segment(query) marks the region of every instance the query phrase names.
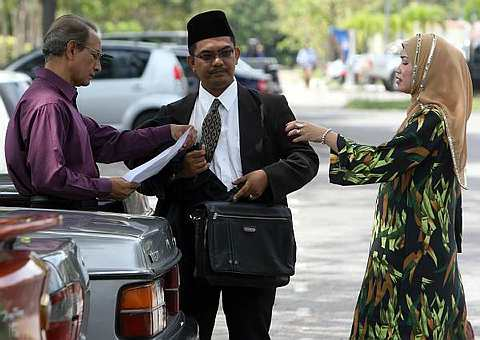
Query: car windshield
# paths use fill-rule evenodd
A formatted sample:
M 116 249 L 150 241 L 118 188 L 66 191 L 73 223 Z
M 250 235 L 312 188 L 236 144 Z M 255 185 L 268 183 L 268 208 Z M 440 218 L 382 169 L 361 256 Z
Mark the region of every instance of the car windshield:
M 3 100 L 6 109 L 9 116 L 11 117 L 14 113 L 15 107 L 18 102 L 20 98 L 28 87 L 29 83 L 25 81 L 19 82 L 10 82 L 0 83 L 0 95 Z

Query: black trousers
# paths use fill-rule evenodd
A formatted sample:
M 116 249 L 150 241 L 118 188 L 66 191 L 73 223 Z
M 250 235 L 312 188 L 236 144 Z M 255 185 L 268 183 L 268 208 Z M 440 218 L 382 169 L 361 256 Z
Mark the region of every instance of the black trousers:
M 276 291 L 276 288 L 218 287 L 209 285 L 205 280 L 194 278 L 193 273 L 194 266 L 190 256 L 184 256 L 180 264 L 180 275 L 181 279 L 180 290 L 180 308 L 185 314 L 194 317 L 199 325 L 200 340 L 210 340 L 213 332 L 221 292 L 223 309 L 229 333 L 229 340 L 270 340 L 269 332 Z

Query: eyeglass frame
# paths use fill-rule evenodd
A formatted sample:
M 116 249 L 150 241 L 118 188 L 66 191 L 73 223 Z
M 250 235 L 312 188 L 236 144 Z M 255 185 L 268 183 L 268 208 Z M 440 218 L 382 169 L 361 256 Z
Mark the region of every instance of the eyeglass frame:
M 100 61 L 107 56 L 105 54 L 99 50 L 96 49 L 85 45 L 75 40 L 71 40 L 68 42 L 73 41 L 78 47 L 82 48 L 87 49 L 95 61 Z
M 212 63 L 218 58 L 219 58 L 223 61 L 230 59 L 234 54 L 235 53 L 235 49 L 229 46 L 227 46 L 215 52 L 210 51 L 206 51 L 200 52 L 201 53 L 195 55 L 195 54 L 192 56 L 198 58 L 207 63 Z M 207 54 L 211 57 L 206 58 L 202 57 L 202 54 Z M 222 56 L 221 53 L 228 53 L 228 57 L 227 55 Z
M 94 59 L 96 61 L 101 61 L 105 56 L 105 54 L 98 50 L 94 48 L 87 46 L 82 46 L 82 47 L 87 49 Z

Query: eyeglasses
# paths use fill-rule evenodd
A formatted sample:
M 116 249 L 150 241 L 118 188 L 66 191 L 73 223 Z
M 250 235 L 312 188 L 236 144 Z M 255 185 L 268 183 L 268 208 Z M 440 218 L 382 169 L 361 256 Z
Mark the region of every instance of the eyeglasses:
M 224 48 L 217 52 L 216 53 L 208 51 L 201 52 L 200 54 L 194 56 L 208 63 L 211 63 L 217 59 L 217 57 L 224 61 L 230 59 L 234 53 L 234 49 L 230 48 Z
M 92 48 L 88 46 L 82 46 L 88 50 L 94 59 L 96 61 L 100 61 L 105 55 L 100 51 L 94 48 Z

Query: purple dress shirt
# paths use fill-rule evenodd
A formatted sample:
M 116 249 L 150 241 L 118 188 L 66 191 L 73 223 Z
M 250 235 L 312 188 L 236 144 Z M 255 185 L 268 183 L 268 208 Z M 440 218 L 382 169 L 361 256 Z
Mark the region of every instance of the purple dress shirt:
M 77 89 L 49 69 L 40 69 L 35 80 L 19 101 L 16 111 L 7 128 L 5 151 L 8 171 L 18 192 L 25 195 L 48 195 L 77 200 L 106 197 L 111 193 L 112 185 L 109 178 L 100 178 L 96 162 L 108 163 L 127 160 L 146 156 L 163 144 L 172 141 L 169 125 L 158 127 L 121 132 L 109 126 L 100 126 L 92 119 L 79 113 L 76 104 Z

